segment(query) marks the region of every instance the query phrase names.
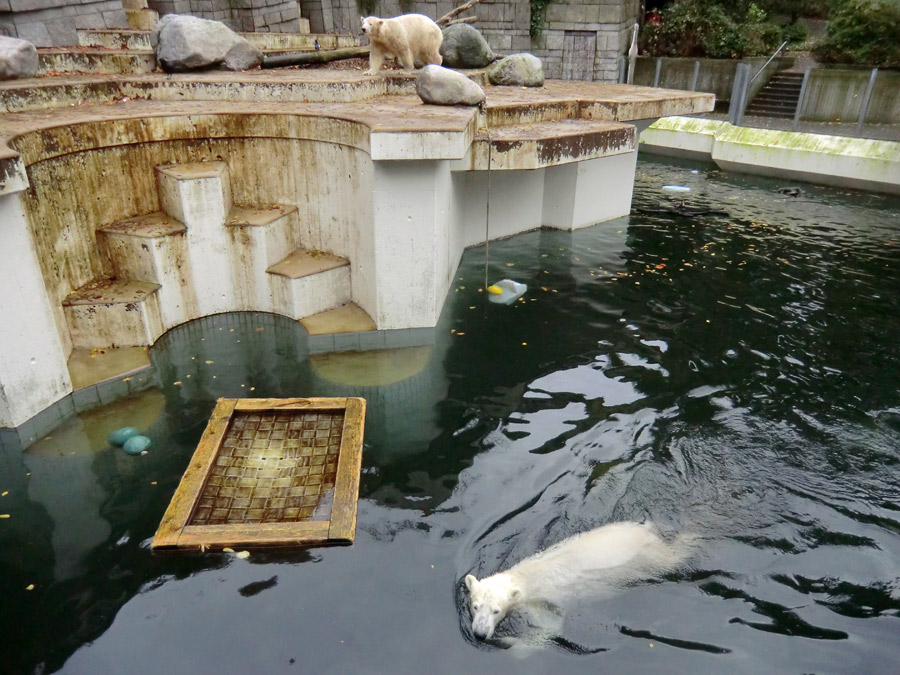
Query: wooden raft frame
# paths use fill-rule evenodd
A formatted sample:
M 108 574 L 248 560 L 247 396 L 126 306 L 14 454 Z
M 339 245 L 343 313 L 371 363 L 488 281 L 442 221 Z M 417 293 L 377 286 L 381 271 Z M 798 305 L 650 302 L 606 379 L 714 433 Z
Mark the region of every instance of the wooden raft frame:
M 364 398 L 219 399 L 195 452 L 165 513 L 151 545 L 152 551 L 201 550 L 242 547 L 260 547 L 352 543 L 355 536 L 364 422 L 366 403 Z M 236 413 L 291 412 L 342 412 L 344 417 L 330 519 L 326 521 L 271 522 L 205 525 L 189 524 Z

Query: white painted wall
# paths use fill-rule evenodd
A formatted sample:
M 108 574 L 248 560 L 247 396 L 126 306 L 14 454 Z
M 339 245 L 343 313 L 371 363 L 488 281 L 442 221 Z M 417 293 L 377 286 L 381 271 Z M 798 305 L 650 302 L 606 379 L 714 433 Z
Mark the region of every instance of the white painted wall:
M 20 425 L 45 408 L 70 393 L 72 388 L 66 364 L 66 357 L 59 339 L 51 308 L 19 194 L 0 194 L 0 286 L 4 293 L 0 323 L 0 427 L 14 427 Z

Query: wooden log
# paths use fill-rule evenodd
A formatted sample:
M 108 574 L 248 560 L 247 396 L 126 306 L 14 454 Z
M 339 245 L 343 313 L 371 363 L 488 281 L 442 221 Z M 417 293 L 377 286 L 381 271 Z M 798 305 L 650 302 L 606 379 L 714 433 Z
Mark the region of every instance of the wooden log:
M 310 51 L 269 55 L 265 56 L 262 64 L 262 68 L 269 68 L 326 63 L 338 60 L 368 56 L 370 50 L 369 46 L 359 47 L 342 48 L 332 50 Z

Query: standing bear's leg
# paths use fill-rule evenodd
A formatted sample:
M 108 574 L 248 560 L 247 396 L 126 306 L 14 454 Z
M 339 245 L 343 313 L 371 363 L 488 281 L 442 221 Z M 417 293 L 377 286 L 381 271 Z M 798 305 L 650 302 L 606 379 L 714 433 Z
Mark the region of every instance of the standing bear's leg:
M 408 44 L 405 49 L 401 49 L 400 53 L 398 57 L 405 71 L 410 71 L 414 70 L 414 60 L 413 53 Z
M 384 61 L 384 53 L 380 47 L 373 43 L 370 48 L 369 63 L 369 69 L 366 74 L 371 75 L 377 74 L 380 70 Z

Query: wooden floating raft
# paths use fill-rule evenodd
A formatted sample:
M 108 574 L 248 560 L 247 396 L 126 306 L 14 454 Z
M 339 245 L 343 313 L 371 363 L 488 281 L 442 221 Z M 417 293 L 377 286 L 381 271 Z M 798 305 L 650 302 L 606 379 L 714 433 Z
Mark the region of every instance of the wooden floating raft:
M 355 535 L 365 407 L 364 398 L 294 398 L 290 399 L 220 399 L 186 471 L 164 515 L 151 546 L 154 551 L 302 545 L 353 542 Z

